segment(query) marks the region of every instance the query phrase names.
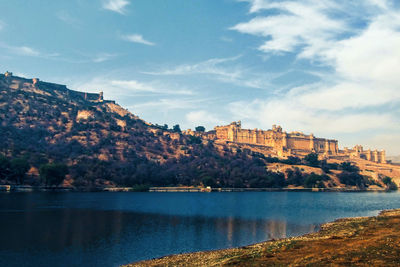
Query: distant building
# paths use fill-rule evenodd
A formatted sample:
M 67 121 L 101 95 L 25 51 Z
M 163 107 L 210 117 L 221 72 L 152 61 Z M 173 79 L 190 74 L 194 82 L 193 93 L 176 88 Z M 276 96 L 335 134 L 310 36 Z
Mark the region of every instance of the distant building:
M 280 157 L 297 156 L 304 156 L 310 153 L 316 153 L 325 158 L 336 157 L 358 158 L 381 163 L 386 163 L 385 155 L 385 151 L 369 151 L 371 150 L 364 151 L 362 146 L 356 146 L 352 149 L 339 150 L 337 140 L 321 138 L 317 138 L 313 134 L 307 135 L 301 132 L 284 132 L 280 126 L 273 125 L 271 130 L 262 130 L 256 129 L 252 130 L 248 129 L 242 129 L 240 121 L 224 126 L 219 126 L 215 127 L 215 139 L 219 140 L 223 140 L 234 143 L 238 143 L 262 146 L 267 147 L 277 155 Z

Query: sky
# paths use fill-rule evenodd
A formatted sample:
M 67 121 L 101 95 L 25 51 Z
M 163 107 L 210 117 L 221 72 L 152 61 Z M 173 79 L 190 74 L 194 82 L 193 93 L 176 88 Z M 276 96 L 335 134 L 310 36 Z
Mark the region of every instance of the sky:
M 203 125 L 209 130 L 241 119 L 243 128 L 270 129 L 273 124 L 281 125 L 285 131 L 300 131 L 320 137 L 338 139 L 340 147 L 351 147 L 357 143 L 372 149 L 385 149 L 388 155 L 400 155 L 400 2 L 395 0 L 151 0 L 0 0 L 0 72 L 11 71 L 16 75 L 29 78 L 36 77 L 46 81 L 65 84 L 71 89 L 92 92 L 104 91 L 104 98 L 113 100 L 148 122 L 171 126 L 178 124 L 185 129 Z

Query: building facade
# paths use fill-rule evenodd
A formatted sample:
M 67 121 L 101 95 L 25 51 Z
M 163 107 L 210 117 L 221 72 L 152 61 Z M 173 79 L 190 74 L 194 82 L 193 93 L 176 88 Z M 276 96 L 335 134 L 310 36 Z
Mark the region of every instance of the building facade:
M 339 157 L 358 158 L 381 163 L 386 163 L 385 155 L 385 151 L 379 151 L 363 150 L 362 146 L 356 146 L 352 149 L 339 150 L 338 141 L 333 139 L 317 138 L 313 134 L 307 135 L 301 132 L 284 132 L 280 126 L 273 125 L 272 129 L 268 130 L 262 130 L 256 129 L 252 130 L 248 129 L 242 129 L 240 121 L 224 126 L 218 126 L 214 128 L 215 134 L 215 139 L 222 140 L 234 143 L 238 143 L 263 146 L 271 148 L 279 157 L 298 156 L 304 156 L 310 153 L 318 153 L 321 157 L 330 158 Z

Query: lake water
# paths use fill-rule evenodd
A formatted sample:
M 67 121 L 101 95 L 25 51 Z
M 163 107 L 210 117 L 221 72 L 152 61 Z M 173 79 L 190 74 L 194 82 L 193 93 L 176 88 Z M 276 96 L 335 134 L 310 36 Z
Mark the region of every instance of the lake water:
M 319 224 L 343 217 L 366 216 L 375 215 L 382 209 L 400 208 L 400 193 L 272 192 L 228 192 L 226 193 L 0 193 L 0 266 L 116 266 L 140 260 L 178 253 L 242 246 L 271 239 L 304 234 L 318 230 Z

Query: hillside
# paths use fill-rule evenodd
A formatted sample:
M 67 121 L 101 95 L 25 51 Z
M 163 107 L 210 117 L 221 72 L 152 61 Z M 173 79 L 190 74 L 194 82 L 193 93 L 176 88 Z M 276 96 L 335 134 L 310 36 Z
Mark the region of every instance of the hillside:
M 173 130 L 147 123 L 121 107 L 113 101 L 103 99 L 102 93 L 95 94 L 73 91 L 62 85 L 43 82 L 36 79 L 27 79 L 8 75 L 0 75 L 0 183 L 5 184 L 27 184 L 32 185 L 51 184 L 87 188 L 117 186 L 136 186 L 207 185 L 215 187 L 340 187 L 349 186 L 363 188 L 373 185 L 383 188 L 384 184 L 380 176 L 374 180 L 360 175 L 357 171 L 347 169 L 339 164 L 334 165 L 321 162 L 313 163 L 298 159 L 280 160 L 273 158 L 267 158 L 260 154 L 245 148 L 235 147 L 189 135 L 184 135 L 177 129 Z M 55 182 L 45 178 L 45 167 L 53 164 L 60 164 L 68 168 L 66 178 Z M 341 179 L 340 174 L 350 176 Z M 19 173 L 25 167 L 27 172 Z

